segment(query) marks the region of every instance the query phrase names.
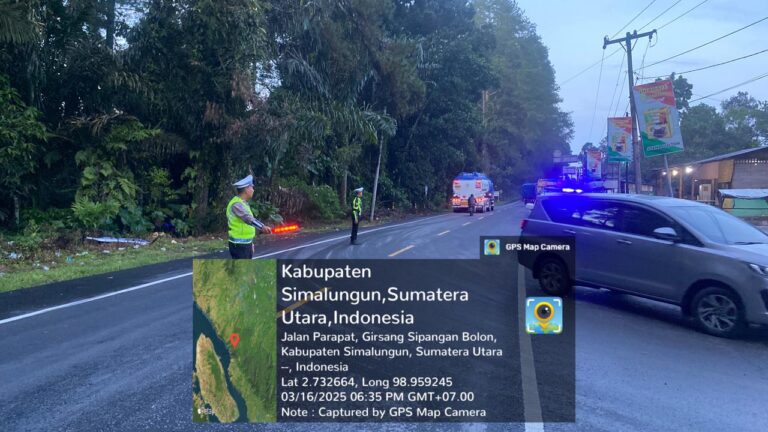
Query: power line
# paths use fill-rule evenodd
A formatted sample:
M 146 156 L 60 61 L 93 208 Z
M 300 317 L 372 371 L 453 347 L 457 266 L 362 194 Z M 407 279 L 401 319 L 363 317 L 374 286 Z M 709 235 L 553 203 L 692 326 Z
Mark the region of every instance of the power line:
M 705 99 L 709 99 L 718 102 L 722 103 L 723 101 L 720 99 L 709 97 L 704 97 L 698 94 L 694 93 L 691 94 L 694 96 L 698 96 L 700 99 L 697 100 Z
M 595 101 L 589 135 L 590 139 L 592 138 L 593 127 L 596 114 L 597 106 L 599 98 L 599 94 L 602 74 L 605 53 L 603 50 L 603 59 L 601 59 L 600 71 L 598 81 L 596 94 Z
M 601 63 L 602 59 L 601 59 L 588 66 L 579 72 L 568 78 L 558 85 L 563 86 Z M 642 27 L 638 30 L 641 30 L 649 25 L 665 14 L 667 12 L 673 7 L 683 0 L 679 0 L 668 8 L 663 11 Z M 621 50 L 621 48 L 618 48 L 603 59 L 608 59 Z M 689 12 L 704 3 L 709 0 L 704 0 L 696 6 L 685 13 Z M 633 19 L 626 25 L 629 25 L 634 19 Z M 672 22 L 670 22 L 664 25 L 666 26 Z M 635 18 L 640 15 L 639 13 Z M 650 6 L 650 3 L 646 8 Z
M 669 25 L 686 15 L 705 3 L 710 0 L 703 0 L 703 1 L 691 8 L 675 18 L 659 27 L 657 30 L 663 29 L 665 27 Z
M 740 28 L 722 36 L 690 49 L 659 61 L 653 63 L 647 66 L 644 66 L 644 68 L 652 67 L 653 66 L 667 61 L 678 57 L 723 39 L 734 34 L 743 30 L 766 20 L 768 20 L 768 16 L 767 16 Z
M 611 101 L 609 105 L 609 116 L 611 111 L 615 100 L 617 90 L 618 91 L 622 75 L 624 63 L 626 56 L 622 56 L 620 67 L 619 66 L 616 82 L 611 100 Z
M 644 80 L 644 74 L 642 71 L 645 61 L 648 50 L 652 41 L 648 40 L 641 62 L 640 68 L 637 70 L 640 70 L 640 80 Z
M 648 26 L 662 16 L 671 9 L 682 1 L 683 0 L 679 0 L 673 4 L 666 9 L 651 20 L 638 30 L 642 30 Z M 707 1 L 709 0 L 704 0 Z
M 653 0 L 647 5 L 636 15 L 618 31 L 613 35 L 609 38 L 612 39 L 630 25 L 636 19 L 652 5 L 657 1 Z
M 618 73 L 616 82 L 612 96 L 611 101 L 608 108 L 608 113 L 607 117 L 609 117 L 611 113 L 618 88 L 619 88 L 620 80 L 624 63 L 626 56 L 622 56 L 620 67 L 618 69 Z M 603 137 L 607 137 L 607 121 L 605 126 L 606 126 L 604 130 Z
M 605 60 L 613 56 L 618 52 L 622 50 L 622 48 L 618 48 L 606 56 L 603 50 L 603 57 L 596 62 L 585 68 L 576 74 L 563 81 L 560 85 L 561 87 L 576 78 L 580 76 L 584 73 L 598 65 L 599 65 Z
M 760 51 L 726 61 L 719 63 L 699 68 L 675 73 L 679 75 L 691 73 L 700 71 L 720 66 L 755 56 L 763 53 L 768 52 L 768 48 Z M 663 78 L 669 75 L 662 75 L 660 76 L 650 77 L 647 79 L 659 78 Z
M 703 99 L 707 99 L 711 97 L 719 94 L 742 86 L 759 80 L 768 77 L 768 73 L 764 73 L 741 83 L 732 86 L 727 88 L 689 101 L 689 103 L 698 101 Z
M 613 116 L 615 117 L 617 116 L 621 98 L 622 97 L 625 86 L 622 85 L 618 98 L 617 97 L 615 108 L 613 112 Z M 622 84 L 623 84 L 627 77 L 627 75 L 628 71 L 624 71 L 624 79 L 621 80 Z

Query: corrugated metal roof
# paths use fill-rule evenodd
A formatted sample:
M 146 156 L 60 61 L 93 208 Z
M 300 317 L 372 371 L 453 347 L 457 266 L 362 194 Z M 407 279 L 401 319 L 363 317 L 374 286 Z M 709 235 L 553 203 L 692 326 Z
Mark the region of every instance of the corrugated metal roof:
M 679 164 L 682 165 L 694 165 L 712 162 L 729 159 L 759 151 L 764 150 L 768 150 L 768 146 L 761 146 L 752 148 L 744 149 L 737 151 L 716 156 L 702 160 L 685 164 Z

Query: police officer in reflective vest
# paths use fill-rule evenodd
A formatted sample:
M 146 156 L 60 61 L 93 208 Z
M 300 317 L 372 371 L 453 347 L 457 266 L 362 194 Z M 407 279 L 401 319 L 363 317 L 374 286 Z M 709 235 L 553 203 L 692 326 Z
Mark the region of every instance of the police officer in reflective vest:
M 253 255 L 253 240 L 256 234 L 257 229 L 264 233 L 270 233 L 272 229 L 254 217 L 248 202 L 252 197 L 254 189 L 252 176 L 249 175 L 233 184 L 237 189 L 237 196 L 233 197 L 229 202 L 226 209 L 226 214 L 228 222 L 229 251 L 233 259 L 251 259 Z
M 356 241 L 357 237 L 359 223 L 362 215 L 362 200 L 363 188 L 361 187 L 354 190 L 356 194 L 352 201 L 352 228 L 350 244 L 355 245 L 358 243 Z

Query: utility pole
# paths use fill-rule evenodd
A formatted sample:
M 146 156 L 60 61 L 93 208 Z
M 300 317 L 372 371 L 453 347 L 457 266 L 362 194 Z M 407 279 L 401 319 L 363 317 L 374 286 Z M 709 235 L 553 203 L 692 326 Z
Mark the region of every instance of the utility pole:
M 641 193 L 642 180 L 640 164 L 642 153 L 639 146 L 637 136 L 637 116 L 633 90 L 634 84 L 634 80 L 632 60 L 632 40 L 642 38 L 647 36 L 650 41 L 657 30 L 638 34 L 636 30 L 633 33 L 627 32 L 625 37 L 617 39 L 611 40 L 606 36 L 604 40 L 603 50 L 609 45 L 617 43 L 622 44 L 627 54 L 628 78 L 632 126 L 633 163 L 634 163 L 636 193 Z

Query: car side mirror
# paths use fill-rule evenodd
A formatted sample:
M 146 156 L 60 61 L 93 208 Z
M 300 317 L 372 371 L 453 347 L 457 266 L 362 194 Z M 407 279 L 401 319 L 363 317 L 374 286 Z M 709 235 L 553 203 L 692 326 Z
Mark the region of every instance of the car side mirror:
M 534 208 L 534 204 L 532 203 L 526 203 L 525 206 L 526 209 L 532 210 Z
M 656 238 L 669 241 L 676 242 L 680 240 L 679 236 L 673 228 L 669 227 L 661 227 L 654 230 L 653 234 Z

